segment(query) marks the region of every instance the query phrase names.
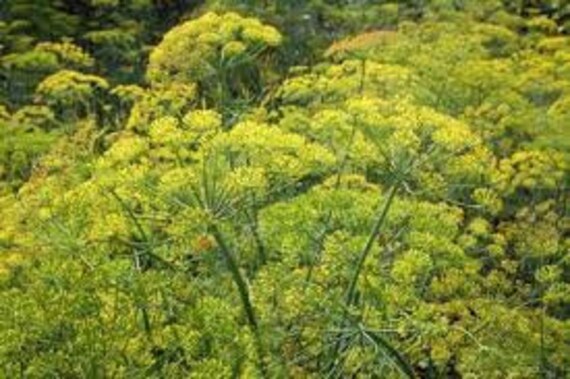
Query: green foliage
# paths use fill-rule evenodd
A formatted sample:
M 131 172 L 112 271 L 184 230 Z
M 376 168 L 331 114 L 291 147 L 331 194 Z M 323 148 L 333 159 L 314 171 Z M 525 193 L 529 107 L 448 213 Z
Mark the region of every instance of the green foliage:
M 5 96 L 8 102 L 20 105 L 30 100 L 32 94 L 39 82 L 48 75 L 52 74 L 61 69 L 88 69 L 92 67 L 94 63 L 93 58 L 79 47 L 69 42 L 55 43 L 44 42 L 35 46 L 33 50 L 20 53 L 9 54 L 0 58 L 0 73 L 6 76 L 5 94 L 0 94 Z
M 252 99 L 256 100 L 262 95 L 266 81 L 264 76 L 270 69 L 263 57 L 268 49 L 278 46 L 281 42 L 281 35 L 275 28 L 262 24 L 258 19 L 244 18 L 231 12 L 220 16 L 214 13 L 208 13 L 195 20 L 192 20 L 174 28 L 165 35 L 163 40 L 150 54 L 147 78 L 152 86 L 170 85 L 174 83 L 181 84 L 197 83 L 200 97 L 209 105 L 217 104 L 224 113 L 235 107 L 234 102 Z
M 87 114 L 101 105 L 96 104 L 99 99 L 103 97 L 104 93 L 109 87 L 108 83 L 102 78 L 95 76 L 82 74 L 76 71 L 62 70 L 44 79 L 38 86 L 36 92 L 38 99 L 54 109 L 59 114 L 66 113 L 60 117 L 66 117 L 70 118 L 74 115 Z
M 567 207 L 570 157 L 568 133 L 570 86 L 570 39 L 564 35 L 564 4 L 552 2 L 450 1 L 355 2 L 335 1 L 284 2 L 210 1 L 201 8 L 206 12 L 171 29 L 150 53 L 145 84 L 140 70 L 146 44 L 159 34 L 148 25 L 166 25 L 168 20 L 135 17 L 157 10 L 191 10 L 185 1 L 156 2 L 107 0 L 47 3 L 17 0 L 7 8 L 12 16 L 41 8 L 46 25 L 29 25 L 14 17 L 0 26 L 11 31 L 1 41 L 10 51 L 0 59 L 4 81 L 0 118 L 0 368 L 8 377 L 204 377 L 428 377 L 568 377 L 570 364 L 570 217 Z M 50 42 L 37 42 L 51 23 L 67 15 L 77 21 L 89 13 L 96 17 L 90 25 L 72 24 L 55 29 Z M 120 84 L 126 77 L 138 79 L 135 84 Z
M 55 126 L 54 114 L 44 107 L 30 106 L 20 110 L 12 116 L 5 113 L 5 118 L 0 119 L 0 192 L 4 195 L 11 189 L 21 184 L 29 177 L 34 164 L 38 161 L 41 155 L 46 152 L 57 137 L 57 133 L 49 131 Z

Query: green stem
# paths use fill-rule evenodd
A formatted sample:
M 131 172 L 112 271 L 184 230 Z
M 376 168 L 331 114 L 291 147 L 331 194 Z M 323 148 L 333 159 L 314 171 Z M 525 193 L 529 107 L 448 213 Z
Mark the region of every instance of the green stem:
M 259 264 L 263 266 L 267 263 L 267 256 L 264 244 L 262 240 L 261 236 L 259 232 L 259 226 L 257 212 L 257 207 L 252 207 L 251 213 L 246 209 L 244 210 L 244 214 L 250 226 L 250 230 L 254 239 L 258 256 Z
M 237 262 L 233 254 L 227 244 L 219 228 L 213 222 L 210 226 L 210 230 L 223 255 L 232 276 L 233 280 L 237 286 L 241 301 L 245 311 L 248 324 L 254 335 L 256 340 L 256 345 L 259 362 L 259 368 L 263 377 L 267 377 L 267 370 L 264 363 L 264 351 L 259 333 L 259 327 L 256 315 L 251 300 L 248 288 L 246 282 L 241 273 Z
M 380 230 L 386 219 L 396 194 L 400 186 L 400 182 L 398 181 L 393 184 L 385 201 L 381 208 L 380 213 L 373 226 L 367 241 L 360 254 L 347 291 L 345 300 L 342 324 L 343 328 L 350 320 L 349 316 L 350 308 L 355 302 L 356 296 L 356 290 L 358 281 L 366 260 L 374 244 L 378 237 Z M 346 342 L 339 338 L 332 349 L 332 355 L 329 359 L 328 369 L 336 367 L 339 364 L 338 359 L 348 347 Z
M 365 262 L 372 248 L 374 243 L 377 239 L 381 228 L 387 217 L 390 208 L 400 185 L 397 181 L 391 188 L 387 198 L 383 205 L 382 209 L 378 218 L 373 226 L 366 244 L 361 252 L 355 269 L 348 288 L 345 303 L 347 308 L 354 304 L 357 284 Z
M 246 282 L 241 274 L 236 260 L 226 243 L 220 231 L 216 225 L 211 224 L 210 229 L 222 253 L 227 264 L 233 279 L 237 286 L 240 297 L 243 304 L 250 327 L 254 330 L 258 330 L 258 325 L 256 317 L 250 298 Z

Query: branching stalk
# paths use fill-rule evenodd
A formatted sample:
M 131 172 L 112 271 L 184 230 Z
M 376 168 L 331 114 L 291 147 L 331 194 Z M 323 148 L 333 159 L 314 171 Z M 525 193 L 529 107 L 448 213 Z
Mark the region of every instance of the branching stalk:
M 259 368 L 263 377 L 267 377 L 267 369 L 264 362 L 264 355 L 265 357 L 263 346 L 259 332 L 259 327 L 257 319 L 246 282 L 239 269 L 237 261 L 226 242 L 219 228 L 213 222 L 209 228 L 220 249 L 230 271 L 233 280 L 237 286 L 241 301 L 246 314 L 247 321 L 250 328 L 254 335 L 256 342 L 256 346 L 259 362 L 258 361 Z

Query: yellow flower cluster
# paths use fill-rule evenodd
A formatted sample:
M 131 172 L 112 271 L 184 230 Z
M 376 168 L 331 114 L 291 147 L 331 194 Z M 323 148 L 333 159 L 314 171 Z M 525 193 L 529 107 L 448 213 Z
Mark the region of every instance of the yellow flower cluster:
M 110 93 L 116 96 L 123 102 L 134 102 L 138 100 L 142 99 L 145 94 L 144 89 L 136 85 L 118 85 L 111 90 Z
M 229 173 L 224 181 L 225 188 L 226 186 L 236 198 L 243 197 L 249 194 L 253 194 L 260 196 L 264 194 L 268 187 L 268 181 L 265 173 L 265 169 L 261 168 L 243 166 L 237 168 Z
M 239 41 L 230 41 L 223 46 L 222 51 L 222 56 L 224 59 L 237 57 L 243 54 L 247 51 L 247 45 Z
M 559 185 L 565 174 L 566 164 L 562 154 L 554 152 L 547 152 L 535 150 L 517 151 L 509 158 L 504 159 L 500 162 L 499 171 L 500 169 L 499 186 L 508 194 L 509 194 L 520 188 L 533 189 L 533 188 L 554 189 Z
M 233 13 L 228 13 L 221 15 L 214 13 L 207 13 L 199 18 L 180 25 L 172 29 L 165 35 L 163 40 L 151 53 L 147 75 L 152 84 L 179 82 L 198 82 L 211 75 L 215 75 L 220 58 L 220 51 L 223 58 L 231 58 L 249 51 L 278 46 L 281 42 L 281 35 L 275 28 L 262 24 L 259 20 L 252 18 L 245 18 Z
M 190 142 L 182 129 L 179 128 L 179 123 L 177 119 L 171 116 L 167 116 L 156 120 L 151 124 L 149 131 L 149 136 L 152 143 L 159 145 L 163 145 L 178 146 Z
M 495 215 L 501 212 L 503 208 L 503 201 L 495 191 L 491 189 L 487 188 L 477 188 L 474 192 L 473 190 L 472 198 L 477 204 L 482 206 L 484 209 L 486 211 L 493 215 Z
M 83 74 L 75 71 L 67 70 L 62 70 L 47 77 L 39 84 L 36 93 L 49 104 L 73 105 L 77 103 L 86 102 L 94 96 L 96 90 L 106 90 L 110 87 L 106 80 L 98 76 Z
M 242 162 L 246 161 L 254 167 L 264 168 L 269 175 L 283 176 L 287 178 L 301 178 L 310 173 L 325 172 L 335 161 L 334 156 L 326 149 L 318 144 L 312 143 L 299 135 L 285 132 L 274 126 L 247 121 L 237 124 L 230 132 L 218 135 L 208 144 L 208 148 L 221 153 L 225 152 Z
M 140 131 L 146 131 L 153 121 L 164 116 L 171 116 L 182 117 L 192 105 L 196 99 L 197 89 L 194 84 L 174 83 L 166 85 L 155 86 L 152 90 L 140 91 L 136 90 L 133 94 L 136 100 L 131 110 L 129 118 L 126 125 L 127 129 L 134 129 Z
M 321 100 L 339 101 L 344 99 L 349 100 L 357 100 L 363 94 L 372 98 L 397 98 L 414 92 L 417 86 L 417 78 L 413 76 L 411 70 L 401 66 L 370 61 L 364 64 L 358 60 L 348 60 L 336 65 L 318 67 L 316 71 L 288 79 L 280 89 L 280 96 L 286 104 L 304 104 L 313 100 L 317 106 Z
M 195 110 L 186 114 L 182 120 L 183 126 L 192 136 L 193 141 L 203 142 L 208 140 L 218 133 L 222 131 L 222 118 L 220 114 L 211 110 Z
M 147 140 L 141 137 L 130 134 L 125 134 L 118 139 L 105 154 L 97 161 L 97 166 L 101 168 L 110 167 L 123 163 L 131 162 L 149 150 L 149 145 Z
M 399 283 L 413 286 L 424 276 L 428 275 L 430 270 L 434 264 L 429 254 L 419 250 L 408 250 L 401 255 L 394 263 L 391 274 L 394 279 Z
M 198 181 L 197 176 L 193 169 L 187 168 L 176 168 L 165 172 L 161 177 L 159 185 L 159 192 L 168 196 L 169 196 L 177 192 L 188 188 L 197 185 Z
M 36 45 L 35 50 L 39 51 L 48 52 L 56 55 L 58 59 L 65 67 L 72 68 L 91 68 L 94 64 L 94 59 L 80 47 L 68 41 L 62 42 L 43 42 Z
M 55 120 L 55 116 L 53 112 L 49 107 L 40 105 L 30 105 L 19 108 L 12 116 L 12 120 L 19 124 L 24 125 L 36 125 L 44 127 L 48 127 L 54 124 Z

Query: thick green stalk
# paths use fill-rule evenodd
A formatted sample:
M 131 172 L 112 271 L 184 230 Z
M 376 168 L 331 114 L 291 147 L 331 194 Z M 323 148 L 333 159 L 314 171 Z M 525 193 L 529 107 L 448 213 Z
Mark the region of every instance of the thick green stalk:
M 357 284 L 367 258 L 374 244 L 378 237 L 380 230 L 386 219 L 396 194 L 401 183 L 397 181 L 392 186 L 376 220 L 373 226 L 366 243 L 359 255 L 357 264 L 352 275 L 345 299 L 343 320 L 342 321 L 343 327 L 350 323 L 349 312 L 350 307 L 354 304 L 356 297 L 356 292 Z M 332 350 L 332 355 L 328 365 L 329 369 L 333 369 L 339 364 L 337 360 L 342 353 L 348 348 L 347 344 L 339 337 Z
M 254 239 L 255 244 L 260 265 L 265 265 L 267 262 L 267 256 L 265 248 L 261 236 L 259 232 L 259 226 L 257 216 L 257 211 L 256 207 L 252 207 L 251 213 L 247 211 L 247 209 L 244 210 L 244 214 L 250 226 L 250 230 Z
M 391 188 L 387 198 L 384 203 L 379 216 L 374 224 L 369 236 L 366 244 L 360 254 L 347 291 L 345 302 L 347 308 L 353 305 L 355 297 L 357 284 L 365 262 L 374 244 L 378 237 L 381 228 L 387 217 L 390 208 L 400 185 L 397 181 Z
M 210 226 L 210 230 L 223 255 L 232 276 L 233 280 L 237 286 L 241 301 L 245 311 L 248 324 L 254 335 L 256 340 L 256 345 L 259 362 L 259 368 L 263 377 L 267 377 L 267 370 L 264 361 L 264 351 L 259 333 L 259 327 L 256 315 L 251 300 L 246 282 L 241 273 L 237 262 L 233 254 L 226 243 L 222 233 L 216 225 L 212 223 Z
M 240 273 L 238 264 L 232 253 L 226 243 L 220 231 L 217 226 L 212 224 L 210 229 L 222 253 L 227 264 L 233 279 L 236 284 L 249 324 L 252 330 L 256 331 L 258 329 L 258 325 L 255 313 L 251 301 L 246 283 L 241 273 Z

